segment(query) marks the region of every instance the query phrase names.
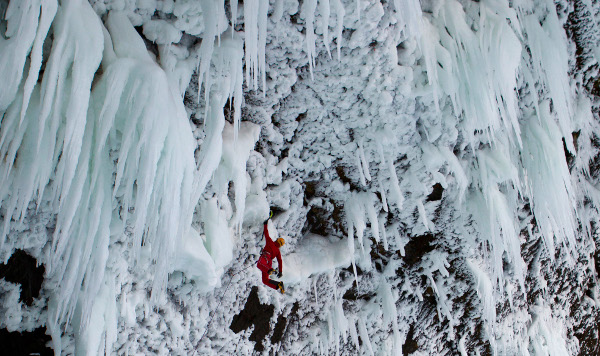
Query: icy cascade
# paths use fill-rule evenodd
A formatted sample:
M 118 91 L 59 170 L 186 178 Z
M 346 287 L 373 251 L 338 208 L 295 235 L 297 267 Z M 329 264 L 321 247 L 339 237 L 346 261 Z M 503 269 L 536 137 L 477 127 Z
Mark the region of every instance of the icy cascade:
M 543 4 L 551 14 L 545 21 L 534 14 L 529 3 L 511 9 L 508 2 L 482 2 L 475 28 L 469 22 L 461 4 L 456 1 L 447 1 L 424 19 L 423 31 L 428 34 L 421 45 L 434 98 L 439 114 L 448 115 L 449 108 L 455 112 L 450 115 L 459 118 L 463 149 L 468 146 L 477 151 L 474 157 L 476 164 L 466 171 L 463 164 L 443 142 L 435 142 L 441 136 L 424 131 L 433 144 L 423 143 L 421 147 L 426 168 L 442 188 L 455 190 L 458 202 L 470 207 L 481 231 L 485 231 L 473 246 L 483 253 L 483 267 L 476 266 L 480 261 L 470 263 L 471 273 L 479 280 L 477 290 L 483 305 L 489 339 L 495 339 L 496 303 L 506 295 L 511 306 L 516 292 L 525 294 L 525 277 L 528 271 L 521 254 L 521 228 L 518 207 L 523 200 L 531 202 L 533 213 L 540 224 L 539 234 L 544 237 L 548 253 L 553 256 L 558 247 L 564 247 L 573 254 L 577 229 L 576 207 L 582 198 L 573 186 L 573 180 L 586 170 L 584 163 L 570 175 L 561 143 L 564 137 L 568 149 L 573 152 L 572 130 L 576 129 L 568 80 L 567 50 L 554 5 L 550 2 Z M 364 256 L 363 241 L 368 220 L 373 240 L 379 241 L 379 231 L 386 232 L 389 227 L 370 217 L 379 213 L 367 213 L 373 204 L 364 199 L 369 193 L 356 193 L 345 202 L 348 249 L 353 255 L 355 233 Z M 378 177 L 372 177 L 365 151 L 367 141 L 360 139 L 348 159 L 354 163 L 361 186 L 373 188 L 371 181 L 384 184 L 379 191 L 383 210 L 388 212 L 387 196 L 400 195 L 398 207 L 402 209 L 402 195 L 397 178 L 394 184 L 395 169 L 379 147 L 382 167 L 388 160 L 390 177 L 381 176 L 385 170 L 378 166 Z M 453 309 L 446 296 L 450 294 L 443 279 L 449 276 L 442 266 L 428 278 L 440 305 L 439 314 L 454 323 Z M 423 200 L 417 200 L 416 206 L 425 230 L 435 231 Z M 532 78 L 544 78 L 540 97 Z M 517 99 L 517 88 L 527 87 L 521 105 Z M 543 61 L 555 57 L 559 60 L 551 65 L 544 65 Z M 452 106 L 437 103 L 447 95 Z M 563 109 L 548 109 L 548 99 Z M 561 46 L 551 46 L 552 42 L 560 42 Z M 455 179 L 446 180 L 449 172 Z M 547 77 L 555 72 L 555 78 Z
M 334 37 L 336 41 L 338 59 L 340 59 L 342 42 L 342 32 L 344 28 L 344 18 L 346 11 L 341 0 L 309 0 L 302 3 L 301 14 L 304 18 L 306 24 L 305 29 L 306 33 L 305 38 L 305 49 L 308 59 L 309 70 L 311 74 L 311 79 L 314 79 L 314 75 L 315 59 L 318 54 L 317 41 L 317 33 L 321 34 L 324 47 L 329 58 L 332 58 L 330 47 L 331 41 L 329 31 L 332 9 L 335 14 L 335 23 L 331 24 L 335 28 L 334 33 Z M 361 8 L 357 0 L 357 10 Z M 315 29 L 315 21 L 320 25 Z M 320 21 L 317 21 L 317 16 L 319 16 Z
M 437 28 L 433 28 L 429 19 L 424 18 L 423 50 L 429 83 L 433 87 L 434 101 L 437 108 L 440 92 L 448 95 L 452 101 L 455 115 L 463 117 L 462 124 L 467 135 L 466 143 L 475 145 L 477 140 L 473 133 L 479 131 L 485 132 L 486 138 L 492 142 L 501 129 L 508 130 L 510 139 L 516 139 L 520 143 L 520 135 L 517 113 L 516 89 L 517 83 L 517 72 L 520 65 L 521 51 L 521 44 L 517 35 L 507 22 L 507 18 L 515 18 L 514 10 L 497 4 L 482 3 L 481 8 L 480 30 L 475 32 L 468 26 L 462 6 L 457 0 L 445 2 L 438 14 Z
M 520 200 L 529 201 L 551 260 L 558 247 L 566 248 L 568 261 L 572 263 L 578 227 L 576 223 L 578 199 L 573 184 L 577 172 L 572 176 L 566 163 L 563 141 L 570 152 L 575 152 L 572 136 L 574 113 L 568 75 L 568 54 L 564 32 L 557 16 L 554 3 L 550 1 L 543 2 L 542 9 L 534 9 L 533 2 L 521 1 L 512 9 L 507 2 L 481 1 L 476 32 L 469 25 L 461 3 L 447 0 L 432 17 L 425 18 L 422 46 L 429 82 L 438 112 L 445 108 L 438 102 L 446 95 L 450 98 L 454 114 L 459 118 L 465 145 L 490 147 L 477 150 L 476 163 L 468 176 L 476 190 L 469 194 L 466 202 L 482 231 L 481 238 L 476 244 L 483 244 L 484 269 L 470 261 L 471 270 L 478 280 L 478 293 L 482 301 L 484 314 L 488 322 L 487 329 L 490 340 L 495 339 L 496 301 L 506 293 L 512 305 L 514 287 L 507 281 L 504 263 L 509 263 L 511 274 L 521 293 L 525 292 L 526 267 L 522 258 L 518 204 Z M 517 89 L 526 85 L 525 95 L 517 100 Z M 534 77 L 542 79 L 540 96 Z M 543 12 L 548 15 L 539 19 L 538 14 Z
M 215 48 L 211 60 L 213 67 L 207 74 L 209 79 L 205 85 L 206 107 L 204 121 L 205 141 L 201 148 L 198 159 L 200 163 L 196 186 L 196 193 L 197 199 L 203 193 L 213 174 L 220 162 L 223 148 L 223 140 L 222 135 L 225 125 L 224 108 L 228 99 L 234 101 L 234 138 L 236 138 L 240 123 L 241 107 L 243 100 L 242 83 L 243 79 L 242 72 L 242 44 L 236 35 L 225 35 L 221 41 L 221 45 Z
M 212 59 L 213 51 L 215 47 L 215 40 L 219 37 L 225 26 L 224 19 L 219 16 L 224 10 L 223 8 L 224 4 L 223 0 L 215 1 L 201 1 L 201 10 L 203 30 L 203 34 L 202 38 L 205 39 L 202 43 L 199 50 L 199 55 L 198 82 L 199 80 L 198 90 L 200 91 L 204 82 L 208 90 L 205 90 L 205 99 L 208 104 L 209 102 L 210 86 L 211 86 L 210 75 L 210 68 Z
M 55 284 L 60 284 L 60 295 L 57 299 L 57 312 L 54 320 L 69 321 L 80 293 L 81 284 L 85 281 L 82 297 L 89 301 L 97 292 L 104 272 L 105 254 L 101 252 L 106 249 L 108 241 L 108 224 L 110 220 L 110 190 L 105 176 L 92 178 L 89 168 L 106 169 L 107 156 L 92 156 L 92 136 L 93 120 L 86 121 L 92 79 L 102 57 L 103 36 L 101 23 L 87 3 L 69 1 L 62 5 L 53 24 L 55 41 L 53 51 L 48 60 L 42 82 L 34 87 L 24 117 L 20 121 L 21 100 L 15 100 L 3 114 L 1 149 L 7 158 L 2 164 L 3 190 L 1 198 L 6 211 L 2 241 L 8 231 L 10 217 L 22 220 L 31 200 L 37 193 L 36 202 L 40 204 L 48 187 L 52 204 L 60 211 L 53 237 L 52 248 L 47 261 L 47 272 Z M 83 314 L 84 321 L 89 315 L 89 307 Z M 21 91 L 18 96 L 30 95 Z M 31 69 L 40 69 L 37 64 Z M 29 77 L 38 76 L 30 72 Z
M 243 122 L 240 130 L 241 134 L 235 139 L 233 125 L 226 124 L 222 134 L 223 140 L 223 150 L 221 159 L 221 163 L 215 173 L 212 182 L 217 195 L 221 197 L 227 197 L 230 182 L 234 183 L 234 194 L 235 214 L 230 220 L 233 225 L 237 226 L 238 235 L 241 236 L 241 230 L 245 215 L 247 189 L 251 180 L 246 171 L 246 165 L 253 148 L 260 136 L 260 126 L 247 122 Z M 268 211 L 264 211 L 263 214 L 268 214 Z
M 2 205 L 6 210 L 3 236 L 7 234 L 10 218 L 23 219 L 30 202 L 34 197 L 38 205 L 48 198 L 58 213 L 52 244 L 46 260 L 47 276 L 57 287 L 49 312 L 49 326 L 59 351 L 60 325 L 69 323 L 77 305 L 81 310 L 77 323 L 82 329 L 86 328 L 95 298 L 103 283 L 110 240 L 123 238 L 127 226 L 134 226 L 126 240 L 132 247 L 129 261 L 133 266 L 140 258 L 141 245 L 152 246 L 150 255 L 155 273 L 153 293 L 158 298 L 165 289 L 169 261 L 182 236 L 189 228 L 195 204 L 192 200 L 195 167 L 194 154 L 195 144 L 178 89 L 171 86 L 163 70 L 151 59 L 140 37 L 123 14 L 111 13 L 107 20 L 108 33 L 87 2 L 73 0 L 62 3 L 52 24 L 54 39 L 41 83 L 35 81 L 40 65 L 33 60 L 27 80 L 3 114 L 0 150 L 7 159 L 2 162 Z M 49 20 L 42 14 L 38 30 L 42 42 Z M 20 52 L 3 52 L 4 63 Z M 51 15 L 53 7 L 44 2 L 41 9 Z M 22 108 L 23 96 L 32 95 L 27 107 Z M 102 58 L 103 74 L 98 78 L 96 72 Z M 34 41 L 31 55 L 35 59 L 38 44 Z M 20 78 L 16 78 L 9 86 L 19 86 Z M 32 23 L 21 24 L 23 28 L 30 28 Z M 97 80 L 91 92 L 92 80 Z M 2 101 L 9 97 L 3 92 Z M 24 8 L 23 15 L 32 8 Z M 109 32 L 118 35 L 110 38 Z
M 132 232 L 133 246 L 152 245 L 151 259 L 157 262 L 157 272 L 154 288 L 157 294 L 164 290 L 169 261 L 176 246 L 191 224 L 192 215 L 196 202 L 193 195 L 195 168 L 193 153 L 195 146 L 187 116 L 177 89 L 171 86 L 165 73 L 150 57 L 143 43 L 124 14 L 110 13 L 107 23 L 108 30 L 112 33 L 113 55 L 110 46 L 105 47 L 104 73 L 94 92 L 94 103 L 104 103 L 94 109 L 99 112 L 98 127 L 104 129 L 99 138 L 100 143 L 108 137 L 117 141 L 108 140 L 105 145 L 117 151 L 116 175 L 113 196 L 118 201 L 124 212 L 132 211 L 131 215 L 123 214 L 121 220 L 124 228 L 127 223 L 132 223 L 134 227 Z M 139 258 L 139 248 L 133 248 L 133 261 Z
M 564 266 L 582 238 L 577 227 L 590 232 L 598 194 L 585 171 L 594 152 L 589 133 L 597 130 L 584 93 L 573 104 L 568 72 L 568 47 L 553 43 L 566 41 L 552 1 L 459 1 L 425 1 L 422 13 L 417 1 L 374 2 L 333 0 L 294 2 L 278 1 L 270 19 L 264 1 L 244 3 L 244 35 L 226 32 L 225 1 L 139 2 L 140 9 L 126 15 L 158 44 L 158 57 L 168 74 L 162 72 L 123 14 L 108 14 L 103 47 L 100 41 L 104 29 L 76 7 L 59 8 L 54 36 L 68 9 L 91 24 L 93 41 L 81 41 L 92 50 L 51 62 L 56 49 L 52 49 L 40 84 L 36 84 L 37 70 L 29 69 L 30 101 L 24 79 L 19 79 L 14 100 L 3 117 L 0 151 L 8 159 L 2 205 L 22 220 L 32 200 L 51 200 L 59 213 L 55 244 L 46 262 L 67 283 L 48 306 L 57 351 L 63 327 L 84 330 L 76 343 L 77 352 L 109 351 L 114 343 L 127 352 L 187 353 L 223 295 L 207 293 L 219 286 L 227 266 L 241 267 L 259 253 L 260 224 L 272 202 L 284 211 L 270 223 L 300 235 L 308 213 L 332 212 L 326 237 L 311 233 L 286 240 L 283 281 L 296 292 L 281 296 L 259 288 L 261 301 L 273 304 L 278 315 L 290 316 L 292 301 L 302 305 L 298 320 L 289 317 L 281 346 L 286 351 L 385 354 L 400 353 L 416 336 L 422 354 L 485 352 L 482 341 L 498 354 L 573 354 L 575 340 L 566 314 L 555 310 L 539 268 L 528 272 L 521 246 L 541 238 L 545 246 L 534 258 L 558 257 L 556 266 Z M 170 38 L 190 42 L 190 34 L 203 38 L 198 51 L 199 91 L 205 94 L 196 134 L 202 143 L 196 157 L 200 168 L 193 177 L 195 145 L 180 102 L 188 81 L 168 71 L 177 67 L 167 62 Z M 230 314 L 219 312 L 202 347 L 215 353 L 251 353 L 252 343 L 226 330 Z M 225 300 L 235 309 L 241 309 L 247 288 L 257 284 L 257 272 L 236 274 Z M 160 313 L 146 295 L 152 283 L 155 298 L 166 280 L 148 277 L 159 266 L 172 273 L 169 300 L 160 303 Z M 285 32 L 260 36 L 267 25 L 297 27 L 286 15 L 305 17 L 307 35 Z M 36 36 L 45 37 L 43 5 L 52 14 L 52 3 L 37 2 L 27 15 L 40 19 Z M 244 45 L 248 89 L 247 122 L 241 122 Z M 528 305 L 530 277 L 542 286 L 538 305 Z M 331 61 L 329 27 L 336 28 L 339 63 Z M 62 67 L 53 97 L 44 88 L 55 68 Z M 348 18 L 352 46 L 341 46 L 346 9 Z M 319 196 L 304 205 L 309 180 L 315 180 Z M 76 67 L 84 72 L 78 80 L 87 90 L 70 90 Z M 42 46 L 28 33 L 31 63 Z M 144 10 L 153 17 L 156 9 L 168 18 L 141 23 Z M 571 153 L 578 153 L 574 163 L 567 167 L 562 139 Z M 228 100 L 234 109 L 233 125 L 222 115 Z M 164 38 L 156 35 L 167 23 L 178 29 Z M 313 82 L 292 65 L 309 64 Z M 432 184 L 443 187 L 443 197 L 430 197 Z M 66 37 L 61 45 L 70 50 L 79 36 Z M 39 128 L 36 119 L 44 109 L 50 119 Z M 275 55 L 261 57 L 263 38 Z M 238 14 L 236 1 L 230 2 L 233 28 Z M 93 85 L 88 108 L 78 106 Z M 581 130 L 580 144 L 571 141 L 571 130 Z M 193 226 L 189 229 L 193 208 L 202 197 Z M 120 244 L 126 264 L 110 249 Z M 250 92 L 260 87 L 258 77 L 262 77 L 263 98 Z M 268 66 L 271 78 L 267 92 L 263 75 Z M 113 276 L 115 266 L 134 273 Z M 97 70 L 100 49 L 104 48 L 101 72 Z M 104 286 L 118 292 L 93 294 Z M 295 52 L 284 47 L 299 38 Z M 308 303 L 307 288 L 319 301 Z M 88 319 L 98 328 L 84 329 Z M 317 155 L 320 144 L 328 154 Z M 77 242 L 71 236 L 89 236 Z M 292 111 L 289 122 L 282 112 Z M 311 167 L 316 160 L 322 172 Z M 21 102 L 31 103 L 23 112 Z
M 495 285 L 503 292 L 503 256 L 506 252 L 507 258 L 514 268 L 514 275 L 523 291 L 525 279 L 525 267 L 521 257 L 520 241 L 516 207 L 511 203 L 514 199 L 518 199 L 519 190 L 521 186 L 518 169 L 512 164 L 508 143 L 497 141 L 495 149 L 485 150 L 480 150 L 477 157 L 478 171 L 477 183 L 480 190 L 469 199 L 470 205 L 470 210 L 483 231 L 488 231 L 488 234 L 482 234 L 485 245 L 489 247 L 489 253 L 487 257 L 491 271 L 491 275 Z
M 403 28 L 407 33 L 407 37 L 413 37 L 416 41 L 420 41 L 422 21 L 422 12 L 420 2 L 416 0 L 394 0 L 394 5 L 397 16 L 400 22 L 400 28 Z
M 547 102 L 542 104 L 540 114 L 542 122 L 532 119 L 524 134 L 528 137 L 525 147 L 524 156 L 524 163 L 529 180 L 528 190 L 532 199 L 534 213 L 539 224 L 548 251 L 555 251 L 555 242 L 568 250 L 571 256 L 575 256 L 576 243 L 575 238 L 578 229 L 575 214 L 577 205 L 571 176 L 564 157 L 562 138 L 558 125 L 550 117 L 550 111 Z M 552 259 L 553 253 L 549 253 Z
M 245 64 L 246 68 L 245 72 L 247 85 L 254 90 L 258 90 L 258 81 L 260 76 L 263 95 L 266 95 L 266 64 L 265 57 L 267 30 L 267 14 L 269 6 L 268 0 L 252 0 L 244 3 L 245 46 Z
M 6 10 L 5 17 L 7 22 L 6 33 L 0 40 L 0 50 L 5 53 L 13 53 L 13 56 L 3 56 L 0 62 L 0 70 L 8 75 L 5 83 L 0 92 L 0 110 L 4 111 L 15 98 L 23 74 L 26 61 L 31 50 L 30 69 L 32 76 L 28 76 L 26 88 L 28 93 L 23 99 L 24 106 L 28 101 L 27 97 L 31 95 L 32 85 L 36 80 L 42 60 L 41 56 L 42 46 L 51 23 L 56 13 L 57 7 L 57 1 L 46 1 L 32 0 L 20 2 L 11 2 Z M 25 106 L 21 115 L 25 115 Z

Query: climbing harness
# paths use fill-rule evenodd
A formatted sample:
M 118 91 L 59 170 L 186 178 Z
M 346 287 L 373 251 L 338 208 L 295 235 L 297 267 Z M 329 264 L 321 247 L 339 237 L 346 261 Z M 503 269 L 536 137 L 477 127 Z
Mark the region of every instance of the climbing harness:
M 270 252 L 266 251 L 263 249 L 262 251 L 261 249 L 261 254 L 259 259 L 257 263 L 257 267 L 261 270 L 267 270 L 271 268 L 268 264 L 273 258 Z

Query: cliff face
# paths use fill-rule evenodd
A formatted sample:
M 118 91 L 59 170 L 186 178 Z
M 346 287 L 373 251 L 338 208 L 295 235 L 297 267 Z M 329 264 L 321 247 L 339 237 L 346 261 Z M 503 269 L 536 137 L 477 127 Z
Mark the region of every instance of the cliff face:
M 599 84 L 600 5 L 589 1 L 520 0 L 516 1 L 401 0 L 387 1 L 294 0 L 198 1 L 27 0 L 1 3 L 0 69 L 6 81 L 0 92 L 0 212 L 3 223 L 0 241 L 0 324 L 2 340 L 16 340 L 15 331 L 26 341 L 11 344 L 17 351 L 89 354 L 284 354 L 595 355 L 599 353 L 598 227 L 600 200 Z M 282 237 L 284 296 L 263 285 L 255 265 L 264 242 L 261 233 L 270 209 L 275 213 L 268 227 L 272 238 Z M 44 331 L 52 340 L 45 349 Z

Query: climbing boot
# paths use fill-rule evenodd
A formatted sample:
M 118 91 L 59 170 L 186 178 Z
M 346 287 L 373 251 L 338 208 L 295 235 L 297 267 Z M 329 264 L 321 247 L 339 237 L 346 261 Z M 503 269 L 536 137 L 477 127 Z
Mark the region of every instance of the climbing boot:
M 284 283 L 280 281 L 281 282 L 277 282 L 277 288 L 281 294 L 285 294 Z

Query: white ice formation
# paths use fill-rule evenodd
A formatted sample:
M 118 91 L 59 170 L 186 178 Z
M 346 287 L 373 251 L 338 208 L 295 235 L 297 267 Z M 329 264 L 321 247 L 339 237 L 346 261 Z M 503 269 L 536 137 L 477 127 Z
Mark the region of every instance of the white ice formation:
M 227 327 L 243 308 L 250 289 L 259 284 L 259 298 L 284 319 L 281 334 L 261 343 L 264 354 L 430 354 L 559 355 L 597 352 L 600 299 L 596 265 L 600 200 L 598 64 L 600 60 L 600 4 L 587 0 L 366 0 L 143 0 L 14 0 L 0 2 L 0 120 L 0 262 L 7 262 L 16 249 L 25 250 L 46 268 L 41 296 L 33 306 L 22 307 L 14 284 L 0 279 L 0 327 L 19 332 L 46 326 L 55 354 L 251 354 L 256 345 L 245 332 L 237 334 Z M 262 245 L 262 224 L 271 208 L 277 213 L 269 225 L 272 238 L 285 237 L 283 279 L 289 291 L 282 296 L 262 286 L 260 273 L 254 266 Z M 269 324 L 276 330 L 281 320 L 274 316 Z

